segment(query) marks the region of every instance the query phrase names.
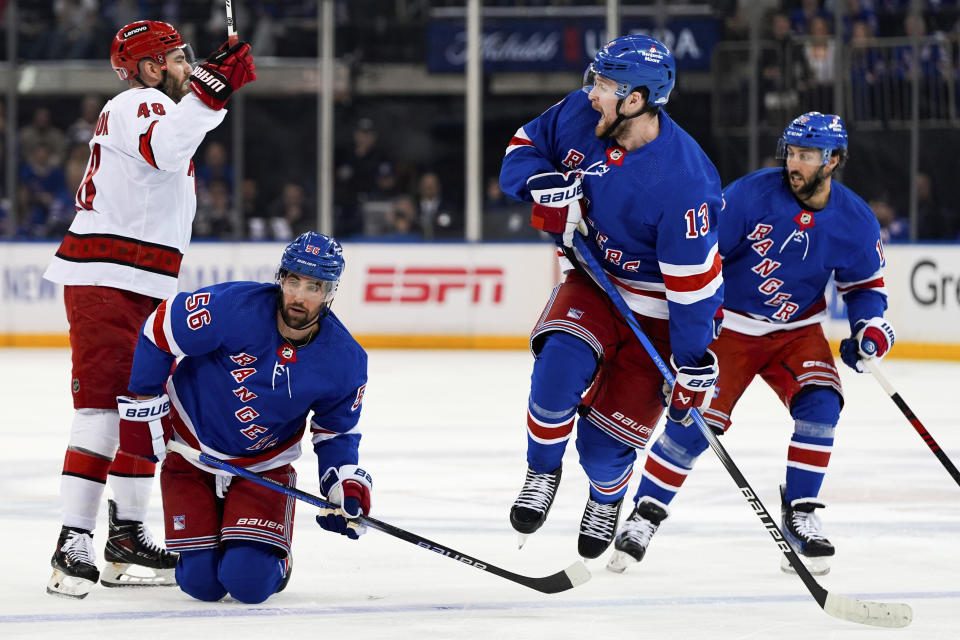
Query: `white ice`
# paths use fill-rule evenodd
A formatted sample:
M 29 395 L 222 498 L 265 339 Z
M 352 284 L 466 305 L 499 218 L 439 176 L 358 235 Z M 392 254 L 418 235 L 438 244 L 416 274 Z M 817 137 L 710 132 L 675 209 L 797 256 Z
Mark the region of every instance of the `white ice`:
M 830 574 L 818 579 L 831 592 L 871 600 L 909 603 L 915 616 L 911 626 L 892 632 L 834 619 L 820 609 L 797 576 L 780 573 L 778 549 L 711 450 L 704 453 L 642 563 L 617 576 L 605 570 L 606 556 L 589 564 L 593 580 L 561 595 L 544 595 L 374 530 L 355 543 L 318 529 L 310 505 L 300 504 L 294 539 L 294 570 L 289 587 L 260 606 L 194 601 L 175 588 L 109 589 L 97 586 L 84 601 L 46 595 L 49 561 L 59 529 L 59 475 L 71 417 L 67 350 L 0 350 L 0 532 L 0 638 L 129 639 L 218 637 L 233 640 L 276 638 L 448 638 L 467 639 L 774 638 L 957 638 L 960 595 L 960 489 L 874 378 L 841 369 L 847 400 L 823 493 L 825 529 L 838 549 Z M 588 488 L 572 442 L 567 450 L 562 486 L 547 524 L 519 551 L 507 515 L 525 471 L 525 410 L 532 360 L 526 352 L 418 351 L 371 351 L 370 378 L 364 407 L 361 461 L 375 476 L 374 516 L 501 568 L 528 575 L 548 575 L 576 561 L 576 536 Z M 779 487 L 792 422 L 771 391 L 757 381 L 735 409 L 733 428 L 722 440 L 733 459 L 779 522 Z M 960 437 L 956 393 L 960 364 L 887 359 L 883 371 L 944 450 L 960 465 Z M 317 481 L 312 452 L 297 463 L 303 490 L 316 492 Z M 149 526 L 162 539 L 159 495 L 156 485 Z M 104 508 L 94 544 L 102 558 Z

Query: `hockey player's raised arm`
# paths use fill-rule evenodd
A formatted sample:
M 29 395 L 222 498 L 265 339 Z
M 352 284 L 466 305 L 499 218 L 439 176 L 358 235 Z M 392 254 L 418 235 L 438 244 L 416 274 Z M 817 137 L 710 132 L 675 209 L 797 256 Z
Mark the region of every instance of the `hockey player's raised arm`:
M 186 95 L 178 104 L 160 92 L 151 92 L 156 99 L 155 109 L 158 104 L 163 113 L 148 123 L 140 122 L 142 130 L 139 135 L 137 153 L 149 164 L 155 168 L 164 171 L 179 171 L 187 165 L 201 143 L 206 133 L 219 125 L 226 115 L 226 110 L 213 110 L 204 105 L 193 93 Z

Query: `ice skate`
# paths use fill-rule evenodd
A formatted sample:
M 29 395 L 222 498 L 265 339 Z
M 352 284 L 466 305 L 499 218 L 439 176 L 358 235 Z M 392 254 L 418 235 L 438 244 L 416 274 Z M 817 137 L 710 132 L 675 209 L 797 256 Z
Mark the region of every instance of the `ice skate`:
M 662 521 L 668 517 L 668 510 L 666 505 L 650 497 L 645 497 L 638 504 L 624 523 L 616 537 L 614 545 L 615 551 L 607 565 L 608 570 L 618 573 L 624 572 L 629 565 L 642 560 L 653 536 Z
M 780 485 L 781 497 L 782 527 L 785 537 L 812 575 L 824 575 L 830 572 L 828 557 L 833 556 L 835 552 L 834 546 L 821 532 L 822 524 L 815 510 L 826 506 L 815 498 L 800 498 L 787 503 L 784 498 L 786 485 Z M 796 573 L 784 555 L 781 559 L 781 570 L 787 573 Z
M 578 542 L 578 553 L 585 559 L 597 558 L 608 548 L 614 537 L 623 500 L 622 496 L 617 502 L 604 504 L 595 501 L 589 496 L 581 521 Z
M 518 548 L 522 548 L 528 535 L 533 533 L 540 528 L 545 521 L 556 495 L 560 480 L 562 467 L 558 466 L 553 472 L 538 474 L 528 467 L 523 486 L 518 497 L 510 509 L 510 521 L 513 527 L 518 533 Z
M 82 529 L 62 526 L 55 552 L 51 560 L 53 572 L 46 589 L 50 594 L 76 598 L 84 598 L 99 579 L 100 573 L 96 565 L 96 557 L 92 541 L 92 532 Z
M 171 586 L 176 584 L 174 574 L 179 554 L 168 551 L 155 543 L 143 522 L 118 520 L 116 516 L 116 503 L 109 499 L 109 535 L 104 552 L 105 564 L 100 581 L 106 587 L 135 586 Z

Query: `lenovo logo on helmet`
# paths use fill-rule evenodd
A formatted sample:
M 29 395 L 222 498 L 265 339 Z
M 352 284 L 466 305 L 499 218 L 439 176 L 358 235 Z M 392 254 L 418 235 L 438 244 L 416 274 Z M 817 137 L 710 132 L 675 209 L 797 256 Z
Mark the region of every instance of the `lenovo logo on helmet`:
M 122 34 L 123 38 L 126 39 L 130 37 L 139 33 L 144 32 L 149 30 L 149 26 L 145 24 L 136 27 L 127 31 Z

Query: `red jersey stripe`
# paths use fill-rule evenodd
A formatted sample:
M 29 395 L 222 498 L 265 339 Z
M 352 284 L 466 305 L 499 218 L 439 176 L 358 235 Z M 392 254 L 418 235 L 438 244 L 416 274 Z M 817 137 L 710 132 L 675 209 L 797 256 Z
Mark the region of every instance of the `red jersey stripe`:
M 149 164 L 155 168 L 159 168 L 156 162 L 151 143 L 154 128 L 159 121 L 158 120 L 151 123 L 147 131 L 139 137 L 139 150 L 141 155 Z
M 716 278 L 720 275 L 722 266 L 722 259 L 719 253 L 717 253 L 710 268 L 706 271 L 698 274 L 693 274 L 685 276 L 674 276 L 663 274 L 664 283 L 668 290 L 678 292 L 689 292 L 698 291 L 706 287 Z

